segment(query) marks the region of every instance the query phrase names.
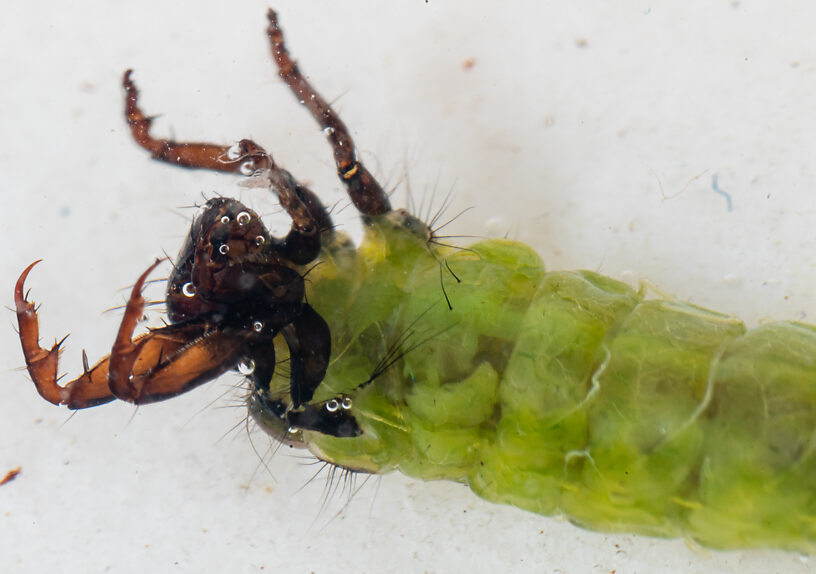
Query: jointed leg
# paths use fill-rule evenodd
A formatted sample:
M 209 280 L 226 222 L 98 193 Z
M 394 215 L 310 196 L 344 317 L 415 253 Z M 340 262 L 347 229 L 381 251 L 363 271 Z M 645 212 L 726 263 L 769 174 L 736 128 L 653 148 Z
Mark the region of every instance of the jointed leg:
M 277 14 L 271 9 L 267 13 L 269 24 L 267 32 L 271 45 L 272 55 L 278 67 L 280 76 L 287 84 L 295 95 L 307 108 L 326 134 L 332 146 L 339 176 L 347 188 L 350 198 L 358 210 L 365 215 L 372 216 L 388 212 L 391 208 L 388 196 L 376 180 L 358 159 L 353 141 L 346 126 L 330 106 L 310 84 L 302 74 L 286 48 L 282 31 L 278 25 Z
M 132 70 L 126 70 L 123 79 L 123 85 L 126 95 L 126 118 L 134 138 L 139 145 L 151 153 L 155 159 L 183 167 L 202 168 L 223 172 L 234 173 L 242 173 L 251 169 L 246 166 L 241 170 L 246 159 L 231 151 L 230 147 L 207 143 L 180 143 L 172 140 L 155 138 L 150 135 L 150 129 L 153 118 L 145 116 L 138 104 L 139 93 L 131 78 Z
M 254 141 L 245 139 L 232 146 L 198 142 L 194 143 L 183 143 L 172 140 L 153 137 L 150 133 L 152 118 L 145 115 L 138 104 L 139 92 L 131 77 L 132 69 L 124 73 L 123 81 L 126 97 L 126 117 L 134 138 L 139 145 L 151 153 L 154 159 L 182 167 L 207 169 L 222 172 L 249 175 L 261 172 L 267 175 L 273 188 L 277 191 L 280 203 L 292 219 L 292 228 L 285 242 L 294 263 L 306 263 L 315 257 L 320 247 L 320 232 L 331 232 L 333 225 L 330 217 L 318 198 L 311 190 L 299 184 L 291 174 L 276 164 L 270 154 Z
M 30 272 L 39 261 L 35 261 L 25 269 L 17 281 L 14 293 L 19 332 L 28 371 L 38 391 L 43 398 L 56 405 L 65 404 L 74 409 L 84 408 L 106 403 L 117 397 L 108 384 L 110 372 L 110 357 L 103 360 L 89 368 L 83 354 L 84 374 L 63 386 L 58 383 L 57 369 L 61 345 L 64 339 L 55 343 L 49 350 L 39 347 L 39 321 L 35 304 L 27 300 L 27 295 L 24 291 L 24 284 Z M 135 286 L 123 318 L 117 338 L 117 346 L 123 337 L 129 342 L 136 324 L 141 317 L 144 303 L 139 294 L 146 274 L 140 278 Z M 135 342 L 143 346 L 144 336 Z M 152 270 L 158 263 L 157 261 L 148 271 Z
M 39 347 L 39 322 L 35 305 L 26 298 L 24 283 L 36 262 L 27 267 L 20 276 L 15 287 L 15 301 L 20 337 L 28 371 L 40 395 L 53 404 L 63 404 L 72 409 L 82 409 L 106 403 L 118 398 L 136 404 L 155 402 L 180 394 L 233 368 L 246 347 L 246 338 L 236 334 L 213 330 L 205 323 L 178 324 L 156 329 L 132 339 L 134 329 L 142 315 L 145 303 L 140 292 L 148 275 L 160 261 L 156 261 L 139 279 L 133 288 L 110 355 L 89 368 L 83 354 L 84 370 L 82 375 L 61 386 L 57 372 L 61 341 L 46 349 Z

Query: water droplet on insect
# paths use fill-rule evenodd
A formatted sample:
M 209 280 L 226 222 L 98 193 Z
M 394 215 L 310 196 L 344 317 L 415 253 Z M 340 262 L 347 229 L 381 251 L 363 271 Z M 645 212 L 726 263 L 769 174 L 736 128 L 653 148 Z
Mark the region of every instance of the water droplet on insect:
M 326 410 L 331 413 L 336 412 L 341 407 L 336 399 L 330 399 L 325 405 Z
M 237 142 L 228 148 L 227 153 L 227 158 L 232 161 L 236 160 L 242 156 L 243 152 L 241 144 Z
M 222 244 L 219 248 L 218 250 L 220 254 L 225 255 L 229 252 L 229 245 L 227 244 Z
M 253 161 L 247 161 L 242 163 L 239 170 L 242 175 L 249 176 L 253 175 L 256 171 L 255 165 Z
M 183 295 L 187 297 L 191 297 L 195 296 L 196 290 L 195 286 L 192 283 L 188 282 L 183 285 L 182 290 Z
M 225 215 L 223 216 L 222 216 L 221 220 L 220 220 L 222 224 L 227 224 L 231 221 L 230 220 L 229 216 Z
M 255 238 L 255 244 L 258 246 L 262 245 L 265 241 L 265 238 L 262 236 L 260 235 Z
M 350 410 L 352 406 L 352 401 L 350 397 L 344 397 L 341 402 L 341 407 L 345 410 Z
M 294 434 L 298 432 L 298 431 L 297 427 L 293 426 L 291 426 L 287 429 L 290 434 Z
M 236 221 L 237 221 L 239 225 L 245 225 L 250 222 L 251 218 L 250 214 L 245 211 L 241 211 L 236 217 Z
M 255 368 L 255 362 L 251 359 L 242 359 L 237 365 L 237 369 L 240 374 L 246 376 L 250 375 L 254 372 Z
M 333 135 L 335 133 L 335 129 L 333 128 L 334 127 L 328 126 L 323 129 L 323 133 L 327 136 Z
M 262 321 L 255 321 L 253 324 L 253 330 L 256 332 L 260 332 L 262 331 L 264 326 Z

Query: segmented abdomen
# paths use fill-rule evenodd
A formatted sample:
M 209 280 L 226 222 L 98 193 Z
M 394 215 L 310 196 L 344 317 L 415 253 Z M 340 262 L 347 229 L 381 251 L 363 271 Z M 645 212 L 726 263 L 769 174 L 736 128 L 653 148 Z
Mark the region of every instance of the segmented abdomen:
M 442 304 L 438 263 L 422 245 L 407 249 L 398 230 L 385 229 L 379 243 L 369 238 L 345 273 L 324 269 L 330 280 L 314 279 L 326 305 L 319 311 L 330 319 L 335 349 L 343 350 L 329 369 L 324 392 L 351 394 L 364 435 L 342 440 L 310 432 L 306 442 L 323 458 L 344 466 L 380 472 L 395 468 L 422 478 L 445 478 L 467 482 L 481 497 L 549 515 L 562 513 L 585 528 L 666 536 L 689 536 L 710 547 L 768 546 L 811 551 L 816 541 L 816 463 L 813 452 L 816 429 L 816 329 L 806 325 L 776 322 L 747 332 L 740 321 L 687 304 L 648 299 L 627 285 L 591 272 L 545 272 L 536 254 L 522 244 L 489 240 L 448 256 L 460 283 L 444 279 L 453 310 Z M 353 390 L 386 352 L 375 343 L 410 328 L 432 336 L 364 389 Z M 407 251 L 395 267 L 397 251 Z M 374 278 L 384 281 L 376 292 Z M 343 294 L 327 300 L 329 291 Z
M 497 428 L 497 439 L 486 451 L 482 462 L 470 478 L 473 489 L 488 498 L 547 514 L 562 512 L 577 523 L 595 529 L 672 536 L 688 535 L 711 547 L 768 546 L 805 549 L 816 543 L 816 460 L 813 455 L 816 426 L 816 332 L 812 327 L 790 323 L 771 324 L 747 332 L 739 321 L 686 304 L 655 300 L 644 301 L 628 288 L 594 273 L 548 273 L 529 310 L 499 390 L 502 415 Z

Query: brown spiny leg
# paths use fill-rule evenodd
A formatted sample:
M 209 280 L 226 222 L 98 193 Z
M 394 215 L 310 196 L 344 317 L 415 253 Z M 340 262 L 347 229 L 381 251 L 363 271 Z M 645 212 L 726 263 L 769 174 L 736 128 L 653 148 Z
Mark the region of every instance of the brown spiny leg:
M 123 77 L 122 84 L 125 90 L 126 100 L 125 115 L 133 136 L 137 143 L 152 154 L 153 158 L 165 162 L 184 167 L 201 168 L 230 173 L 242 173 L 242 165 L 246 160 L 231 152 L 229 146 L 198 142 L 192 143 L 182 143 L 167 139 L 155 138 L 149 133 L 153 118 L 145 115 L 138 104 L 139 92 L 131 78 L 132 70 L 127 70 Z
M 154 159 L 182 167 L 207 169 L 221 172 L 251 175 L 264 172 L 278 195 L 281 205 L 293 220 L 292 228 L 285 241 L 287 253 L 295 264 L 306 264 L 315 258 L 320 248 L 320 235 L 332 233 L 333 225 L 330 217 L 320 201 L 312 191 L 297 182 L 290 173 L 276 164 L 270 155 L 260 145 L 249 139 L 244 139 L 232 146 L 198 142 L 188 143 L 153 137 L 150 133 L 152 117 L 146 116 L 138 104 L 139 92 L 131 77 L 132 69 L 124 73 L 123 82 L 126 97 L 125 104 L 127 120 L 134 138 L 139 145 L 151 153 Z
M 28 371 L 35 384 L 40 395 L 48 401 L 58 405 L 67 400 L 68 392 L 65 388 L 58 386 L 56 373 L 60 347 L 65 338 L 57 342 L 48 350 L 39 346 L 39 323 L 35 304 L 27 300 L 24 284 L 26 279 L 30 272 L 41 260 L 37 260 L 27 266 L 16 282 L 14 292 L 16 312 L 18 323 L 19 334 Z M 90 384 L 92 370 L 85 373 Z M 108 401 L 104 400 L 98 401 L 94 404 L 100 404 Z M 106 400 L 113 400 L 112 396 Z
M 295 95 L 307 108 L 326 134 L 332 146 L 338 173 L 357 209 L 366 216 L 378 215 L 392 210 L 386 193 L 358 158 L 354 143 L 346 126 L 330 106 L 310 84 L 302 74 L 286 48 L 282 31 L 279 26 L 276 12 L 271 9 L 267 13 L 269 24 L 267 31 L 273 57 L 278 68 L 280 77 L 285 81 Z
M 143 316 L 145 301 L 141 293 L 143 285 L 150 272 L 160 264 L 162 260 L 156 260 L 139 278 L 133 286 L 123 317 L 108 359 L 108 385 L 111 392 L 117 398 L 130 402 L 136 402 L 143 392 L 143 381 L 136 382 L 135 378 L 131 376 L 137 359 L 143 350 L 148 340 L 143 338 L 138 341 L 133 342 L 133 334 L 138 323 Z
M 63 386 L 58 383 L 57 370 L 61 341 L 46 349 L 39 347 L 39 327 L 35 304 L 27 300 L 23 285 L 36 261 L 24 270 L 15 286 L 15 300 L 20 336 L 28 371 L 40 395 L 53 404 L 64 404 L 73 409 L 81 409 L 103 404 L 118 398 L 137 404 L 153 402 L 175 396 L 213 378 L 234 367 L 242 352 L 246 341 L 246 335 L 213 330 L 205 323 L 182 323 L 153 330 L 132 340 L 132 334 L 145 306 L 140 292 L 147 276 L 161 261 L 157 261 L 139 279 L 134 286 L 110 356 L 89 367 L 85 361 L 84 374 Z

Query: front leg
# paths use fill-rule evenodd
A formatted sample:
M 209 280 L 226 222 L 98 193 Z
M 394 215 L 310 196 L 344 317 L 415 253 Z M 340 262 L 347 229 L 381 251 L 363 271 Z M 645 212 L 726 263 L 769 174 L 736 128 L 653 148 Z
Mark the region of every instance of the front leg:
M 330 236 L 333 232 L 333 223 L 328 213 L 316 195 L 304 185 L 298 183 L 290 173 L 275 163 L 271 155 L 255 142 L 245 138 L 231 146 L 199 142 L 181 142 L 152 136 L 150 130 L 153 118 L 145 115 L 138 103 L 139 92 L 131 77 L 133 70 L 126 70 L 123 79 L 123 87 L 125 91 L 125 114 L 134 140 L 156 160 L 182 167 L 207 169 L 220 172 L 241 174 L 247 176 L 265 174 L 277 194 L 282 207 L 292 219 L 292 228 L 285 241 L 286 254 L 295 264 L 304 264 L 313 260 L 319 251 L 322 236 Z
M 84 374 L 62 386 L 58 383 L 57 368 L 62 340 L 46 350 L 39 345 L 39 322 L 35 304 L 27 300 L 24 283 L 36 262 L 26 267 L 15 285 L 15 300 L 19 331 L 27 368 L 36 388 L 42 397 L 56 405 L 64 404 L 71 409 L 83 409 L 109 402 L 117 398 L 136 404 L 144 404 L 170 398 L 212 379 L 233 368 L 243 355 L 250 334 L 215 329 L 203 322 L 186 322 L 155 329 L 132 340 L 133 332 L 143 312 L 145 303 L 140 292 L 148 275 L 161 261 L 156 261 L 139 279 L 133 287 L 111 354 L 90 368 L 84 360 Z
M 36 304 L 27 300 L 24 284 L 31 270 L 42 260 L 37 260 L 28 266 L 21 274 L 15 286 L 14 295 L 19 334 L 28 371 L 40 395 L 45 399 L 55 405 L 66 404 L 75 408 L 83 408 L 106 403 L 114 399 L 107 386 L 107 358 L 89 369 L 83 353 L 84 374 L 64 387 L 58 384 L 57 369 L 59 355 L 64 338 L 47 350 L 39 346 L 39 323 Z
M 238 157 L 237 153 L 231 151 L 229 146 L 206 143 L 181 143 L 169 139 L 155 138 L 149 133 L 153 118 L 145 115 L 138 104 L 139 92 L 131 78 L 132 70 L 126 70 L 122 82 L 126 96 L 126 104 L 125 115 L 133 136 L 138 144 L 151 153 L 154 159 L 184 167 L 201 168 L 230 173 L 242 173 L 242 166 L 247 162 L 246 158 Z M 251 173 L 250 163 L 243 168 L 246 175 Z
M 290 55 L 286 47 L 282 30 L 279 26 L 276 12 L 270 8 L 267 13 L 268 23 L 267 33 L 270 43 L 271 51 L 281 77 L 301 103 L 305 105 L 326 135 L 332 147 L 338 174 L 356 208 L 365 216 L 375 216 L 391 211 L 391 206 L 387 194 L 373 176 L 358 158 L 354 142 L 347 127 L 327 102 L 308 81 Z

